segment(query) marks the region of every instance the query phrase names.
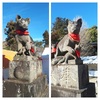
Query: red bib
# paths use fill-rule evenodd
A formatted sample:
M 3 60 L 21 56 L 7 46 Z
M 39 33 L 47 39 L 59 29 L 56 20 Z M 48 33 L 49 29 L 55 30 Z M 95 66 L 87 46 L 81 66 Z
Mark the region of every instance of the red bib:
M 79 34 L 71 33 L 72 34 L 68 34 L 70 38 L 71 39 L 75 41 L 80 42 L 80 38 Z
M 79 34 L 71 33 L 72 34 L 68 34 L 71 40 L 72 39 L 74 41 L 80 42 L 80 38 Z M 80 58 L 80 51 L 78 50 L 75 51 L 77 57 Z
M 33 53 L 35 53 L 35 52 L 34 48 L 31 47 L 30 51 Z
M 56 48 L 52 48 L 51 53 L 56 53 Z
M 16 33 L 20 35 L 29 35 L 29 32 L 28 31 L 24 31 L 16 30 Z
M 80 51 L 78 50 L 75 51 L 77 57 L 80 58 Z

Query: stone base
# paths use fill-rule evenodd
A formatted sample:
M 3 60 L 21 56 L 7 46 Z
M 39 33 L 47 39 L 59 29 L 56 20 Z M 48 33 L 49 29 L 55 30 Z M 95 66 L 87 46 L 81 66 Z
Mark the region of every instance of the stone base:
M 3 83 L 3 97 L 48 97 L 49 95 L 49 93 L 47 83 L 47 77 L 44 75 L 42 75 L 36 79 L 31 83 L 21 81 L 17 80 L 13 80 L 9 79 L 10 80 L 4 80 Z
M 51 69 L 51 83 L 56 86 L 60 86 L 64 88 L 69 88 L 78 89 L 82 89 L 88 85 L 89 81 L 88 70 L 88 66 L 86 65 L 81 64 L 83 65 L 71 65 L 67 64 L 69 65 L 65 64 L 60 64 L 58 65 L 52 66 Z
M 42 61 L 40 60 L 35 59 L 33 60 L 29 60 L 31 61 L 25 60 L 27 61 L 21 60 L 14 60 L 9 63 L 9 78 L 12 79 L 17 79 L 30 82 L 30 83 L 34 81 L 32 80 L 34 80 L 39 76 L 42 74 Z
M 23 61 L 29 61 L 34 59 L 32 58 L 36 59 L 38 58 L 30 56 L 24 55 L 15 55 L 13 59 L 14 60 L 20 61 L 18 60 Z
M 52 86 L 51 89 L 51 97 L 96 97 L 95 90 L 95 84 L 94 83 L 90 83 L 86 88 L 77 90 L 73 89 L 63 88 L 59 86 Z
M 83 60 L 81 60 L 80 58 L 78 59 L 74 60 L 76 59 L 72 60 L 68 60 L 68 64 L 71 65 L 69 64 L 76 65 L 82 65 L 83 64 Z

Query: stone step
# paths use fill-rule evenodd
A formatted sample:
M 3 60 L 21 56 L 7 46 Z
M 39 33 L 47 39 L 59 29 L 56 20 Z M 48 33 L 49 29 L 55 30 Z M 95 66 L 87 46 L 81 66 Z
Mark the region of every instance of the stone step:
M 51 97 L 96 97 L 95 88 L 95 84 L 94 83 L 90 83 L 87 85 L 88 86 L 82 89 L 76 90 L 77 89 L 64 88 L 60 86 L 52 86 L 51 89 Z
M 45 90 L 47 86 L 47 79 L 46 75 L 42 75 L 36 79 L 32 82 L 31 83 L 27 82 L 25 82 L 18 80 L 10 80 L 12 79 L 4 80 L 3 83 L 3 97 L 39 97 Z

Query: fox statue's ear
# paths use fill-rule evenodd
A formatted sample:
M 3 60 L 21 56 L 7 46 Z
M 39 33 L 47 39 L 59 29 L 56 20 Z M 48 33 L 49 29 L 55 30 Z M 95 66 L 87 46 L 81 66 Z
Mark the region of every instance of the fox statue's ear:
M 19 15 L 16 16 L 16 20 L 17 22 L 20 18 L 21 20 L 21 16 Z
M 22 17 L 19 15 L 18 14 L 16 18 L 20 19 Z
M 66 25 L 68 25 L 68 21 L 70 20 L 66 19 Z
M 81 18 L 77 20 L 78 25 L 81 27 L 82 25 L 82 19 Z
M 66 25 L 70 24 L 71 22 L 72 24 L 72 21 L 68 19 L 66 19 Z
M 26 19 L 28 22 L 29 24 L 30 22 L 30 18 L 26 18 Z

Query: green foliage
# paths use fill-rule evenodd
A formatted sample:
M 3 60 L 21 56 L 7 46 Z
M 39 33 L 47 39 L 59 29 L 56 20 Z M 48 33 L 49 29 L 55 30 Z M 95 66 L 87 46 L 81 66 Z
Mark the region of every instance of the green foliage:
M 49 34 L 47 30 L 45 30 L 45 32 L 43 34 L 43 39 L 44 47 L 48 47 L 49 45 Z
M 52 43 L 56 43 L 57 42 L 66 34 L 67 34 L 67 28 L 66 23 L 66 19 L 64 18 L 57 17 L 55 23 L 53 23 L 53 26 L 51 35 L 51 39 Z
M 61 35 L 57 34 L 57 32 L 53 32 L 51 35 L 52 44 L 56 44 L 57 43 L 59 38 L 61 37 L 59 36 Z
M 34 41 L 35 46 L 39 47 L 43 47 L 43 41 Z
M 90 42 L 97 42 L 97 26 L 94 26 L 88 30 L 87 34 L 90 34 Z
M 16 31 L 15 33 L 16 27 L 15 28 L 16 23 L 11 20 L 11 21 L 7 23 L 6 28 L 4 30 L 4 34 L 7 35 L 6 41 L 7 43 L 6 49 L 11 50 L 12 50 L 16 51 L 17 49 L 17 43 L 15 39 L 15 37 Z
M 94 26 L 92 27 L 88 29 L 89 28 L 82 30 L 81 29 L 80 35 L 81 39 L 80 43 L 81 47 L 81 56 L 93 56 L 97 54 L 97 26 Z

